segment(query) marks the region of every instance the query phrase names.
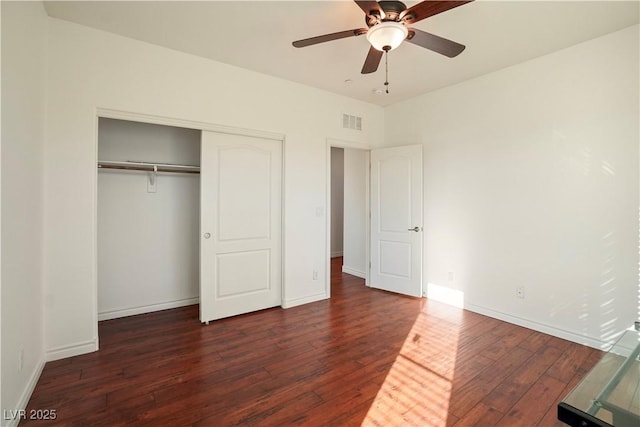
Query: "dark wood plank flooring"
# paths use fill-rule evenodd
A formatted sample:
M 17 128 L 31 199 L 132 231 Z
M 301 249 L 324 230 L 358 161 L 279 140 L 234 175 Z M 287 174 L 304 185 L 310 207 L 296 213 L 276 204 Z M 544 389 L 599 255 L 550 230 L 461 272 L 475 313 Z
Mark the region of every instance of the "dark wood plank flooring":
M 47 363 L 27 409 L 56 409 L 56 421 L 23 421 L 21 425 L 58 425 L 97 426 L 136 425 L 163 426 L 299 425 L 310 426 L 563 426 L 556 419 L 556 405 L 599 359 L 602 352 L 557 338 L 429 300 L 406 297 L 366 288 L 363 280 L 340 272 L 340 258 L 332 260 L 332 299 L 289 309 L 272 309 L 217 321 L 207 326 L 199 324 L 197 305 L 103 322 L 99 326 L 101 348 L 99 352 Z

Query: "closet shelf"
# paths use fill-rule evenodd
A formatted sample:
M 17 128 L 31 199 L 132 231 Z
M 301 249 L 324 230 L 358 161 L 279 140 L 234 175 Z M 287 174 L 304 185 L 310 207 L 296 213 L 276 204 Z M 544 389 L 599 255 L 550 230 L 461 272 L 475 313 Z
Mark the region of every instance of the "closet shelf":
M 164 164 L 160 163 L 137 162 L 129 161 L 98 161 L 97 165 L 98 169 L 110 169 L 133 170 L 151 172 L 160 172 L 183 173 L 200 174 L 200 167 L 195 165 Z

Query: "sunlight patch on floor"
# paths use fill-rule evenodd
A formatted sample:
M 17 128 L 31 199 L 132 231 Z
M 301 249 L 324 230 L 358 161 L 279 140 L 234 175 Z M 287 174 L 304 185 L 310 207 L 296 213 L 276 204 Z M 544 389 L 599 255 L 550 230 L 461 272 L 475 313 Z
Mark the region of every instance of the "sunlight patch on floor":
M 458 336 L 450 334 L 451 326 L 443 327 L 444 321 L 421 313 L 417 318 L 377 395 L 361 425 L 364 426 L 384 426 L 405 425 L 428 426 L 446 426 L 458 343 Z

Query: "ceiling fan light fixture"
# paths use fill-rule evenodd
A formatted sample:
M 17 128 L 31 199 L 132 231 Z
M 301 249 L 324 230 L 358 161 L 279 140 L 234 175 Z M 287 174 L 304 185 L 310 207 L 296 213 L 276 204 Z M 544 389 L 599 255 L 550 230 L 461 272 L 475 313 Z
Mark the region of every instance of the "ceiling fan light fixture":
M 398 47 L 407 36 L 408 34 L 408 29 L 404 24 L 392 21 L 383 22 L 372 27 L 367 32 L 366 37 L 370 44 L 376 49 L 380 51 L 385 51 L 392 50 Z

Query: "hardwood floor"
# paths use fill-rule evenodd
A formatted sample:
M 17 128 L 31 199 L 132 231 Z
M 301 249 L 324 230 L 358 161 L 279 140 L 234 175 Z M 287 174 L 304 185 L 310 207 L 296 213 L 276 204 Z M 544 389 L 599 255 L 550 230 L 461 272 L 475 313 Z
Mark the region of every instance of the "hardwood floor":
M 429 300 L 400 296 L 364 287 L 364 281 L 340 272 L 341 259 L 332 260 L 332 299 L 289 309 L 272 309 L 200 325 L 197 305 L 99 323 L 101 350 L 94 353 L 47 363 L 27 409 L 56 409 L 56 421 L 23 421 L 21 425 L 46 425 L 113 426 L 122 424 L 160 426 L 298 425 L 311 426 L 563 426 L 556 419 L 556 404 L 601 357 L 600 351 Z

